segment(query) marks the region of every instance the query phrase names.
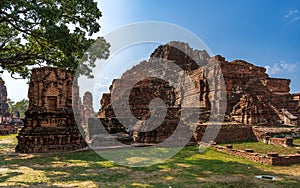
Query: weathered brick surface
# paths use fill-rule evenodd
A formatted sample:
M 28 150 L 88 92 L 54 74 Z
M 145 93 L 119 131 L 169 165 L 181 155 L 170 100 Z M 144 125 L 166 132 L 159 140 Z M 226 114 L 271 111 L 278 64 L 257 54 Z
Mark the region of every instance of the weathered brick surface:
M 288 79 L 271 78 L 267 78 L 269 79 L 264 80 L 264 85 L 272 92 L 278 94 L 289 94 L 290 90 L 290 88 L 289 86 L 291 81 Z
M 269 144 L 277 145 L 280 146 L 289 147 L 293 147 L 293 138 L 270 138 Z
M 79 110 L 72 111 L 72 103 L 77 104 L 80 102 L 72 100 L 72 89 L 74 78 L 70 73 L 54 68 L 47 67 L 43 68 L 39 68 L 33 69 L 28 91 L 29 107 L 25 114 L 26 114 L 24 125 L 17 137 L 18 141 L 18 145 L 16 147 L 16 152 L 25 153 L 53 152 L 74 150 L 82 148 L 86 146 L 86 144 L 75 122 L 75 117 L 80 118 Z M 74 95 L 76 100 L 78 99 L 78 86 L 74 83 Z
M 292 95 L 293 96 L 293 100 L 297 102 L 299 107 L 300 105 L 300 93 L 297 93 Z

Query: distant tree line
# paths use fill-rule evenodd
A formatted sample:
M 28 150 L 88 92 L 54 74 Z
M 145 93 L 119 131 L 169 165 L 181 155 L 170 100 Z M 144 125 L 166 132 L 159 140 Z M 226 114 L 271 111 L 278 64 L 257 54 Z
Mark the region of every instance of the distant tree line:
M 13 115 L 14 114 L 15 114 L 19 113 L 20 117 L 20 118 L 24 118 L 25 117 L 25 113 L 28 108 L 29 101 L 26 99 L 20 100 L 22 101 L 15 102 L 10 99 L 7 99 L 7 102 L 9 106 L 9 113 Z

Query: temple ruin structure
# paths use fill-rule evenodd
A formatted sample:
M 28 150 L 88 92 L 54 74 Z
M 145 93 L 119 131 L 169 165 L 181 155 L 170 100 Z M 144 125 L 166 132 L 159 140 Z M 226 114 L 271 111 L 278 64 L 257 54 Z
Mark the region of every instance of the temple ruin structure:
M 167 77 L 178 81 L 175 85 L 181 84 L 182 91 L 175 90 L 169 83 L 154 77 L 141 80 L 130 88 L 129 102 L 128 104 L 132 114 L 140 121 L 132 122 L 133 126 L 140 126 L 142 122 L 150 117 L 149 105 L 150 101 L 156 98 L 162 99 L 167 107 L 167 114 L 162 124 L 154 130 L 146 132 L 138 131 L 133 131 L 132 137 L 133 142 L 142 143 L 158 143 L 169 137 L 176 128 L 179 121 L 183 97 L 189 103 L 197 102 L 200 109 L 198 126 L 194 135 L 194 139 L 199 140 L 205 129 L 201 127 L 209 120 L 210 112 L 216 109 L 225 114 L 223 127 L 236 127 L 240 125 L 241 130 L 252 125 L 267 126 L 280 126 L 284 125 L 295 126 L 299 126 L 300 111 L 299 94 L 290 94 L 290 79 L 272 78 L 266 73 L 266 68 L 256 66 L 243 60 L 236 60 L 229 62 L 223 57 L 219 55 L 210 57 L 206 51 L 194 50 L 188 44 L 180 42 L 171 42 L 167 44 L 159 46 L 151 55 L 150 60 L 142 62 L 128 70 L 123 74 L 121 78 L 115 79 L 110 87 L 110 93 L 104 93 L 101 102 L 101 108 L 99 111 L 99 118 L 107 131 L 112 134 L 121 132 L 127 128 L 121 123 L 126 121 L 126 114 L 117 116 L 114 112 L 112 101 L 121 97 L 122 93 L 118 93 L 119 87 L 130 87 L 130 81 L 150 71 L 156 71 L 160 75 L 167 75 Z M 167 64 L 165 64 L 164 60 L 172 61 L 182 69 L 182 74 L 188 74 L 193 82 L 196 92 L 191 92 L 188 88 L 185 81 L 181 81 L 181 76 L 174 77 Z M 189 101 L 192 95 L 197 95 L 199 101 Z M 91 125 L 91 129 L 96 130 L 96 125 Z M 153 65 L 153 69 L 149 70 L 149 64 Z M 223 81 L 224 85 L 219 83 Z M 119 106 L 123 105 L 121 101 Z
M 16 152 L 25 153 L 55 152 L 75 150 L 86 147 L 86 143 L 77 126 L 74 118 L 80 119 L 80 115 L 79 110 L 73 110 L 72 106 L 79 108 L 78 100 L 79 96 L 79 88 L 75 83 L 73 86 L 74 79 L 73 75 L 65 71 L 56 68 L 48 67 L 43 68 L 37 68 L 33 69 L 29 85 L 28 97 L 29 99 L 29 107 L 25 114 L 26 116 L 24 126 L 17 137 L 18 141 L 18 145 L 16 147 Z

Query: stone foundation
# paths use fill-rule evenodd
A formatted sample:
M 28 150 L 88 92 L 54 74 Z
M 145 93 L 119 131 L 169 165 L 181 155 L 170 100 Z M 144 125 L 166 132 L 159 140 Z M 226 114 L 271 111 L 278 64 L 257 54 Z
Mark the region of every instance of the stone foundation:
M 262 127 L 254 126 L 253 128 L 253 132 L 256 137 L 258 141 L 263 142 L 267 144 L 272 144 L 287 147 L 292 147 L 293 145 L 293 137 L 299 137 L 300 135 L 296 132 L 300 131 L 296 128 L 292 128 L 274 127 Z
M 213 145 L 211 146 L 219 151 L 224 152 L 226 152 L 225 153 L 239 157 L 245 158 L 254 162 L 256 162 L 266 164 L 279 166 L 295 164 L 300 163 L 300 154 L 296 154 L 279 156 L 278 154 L 261 154 L 253 152 L 254 151 L 248 152 L 244 150 L 238 150 L 231 148 L 225 147 L 223 146 Z
M 82 138 L 82 136 L 76 127 L 37 127 L 29 129 L 25 130 L 22 130 L 17 137 L 18 141 L 18 144 L 16 148 L 16 152 L 25 153 L 39 153 L 56 152 L 76 150 L 80 149 L 86 146 L 85 142 Z

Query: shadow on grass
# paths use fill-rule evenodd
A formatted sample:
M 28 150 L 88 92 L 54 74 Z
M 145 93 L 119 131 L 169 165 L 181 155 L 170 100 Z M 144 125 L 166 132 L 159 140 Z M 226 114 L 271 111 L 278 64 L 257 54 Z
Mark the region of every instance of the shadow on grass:
M 1 156 L 0 169 L 5 168 L 9 170 L 0 177 L 0 182 L 7 182 L 8 185 L 54 187 L 53 184 L 79 186 L 84 187 L 88 181 L 87 187 L 121 187 L 186 187 L 299 187 L 299 178 L 285 174 L 277 174 L 259 169 L 253 163 L 243 159 L 237 159 L 231 156 L 210 149 L 204 154 L 199 154 L 197 147 L 186 147 L 178 154 L 164 163 L 146 167 L 138 167 L 132 168 L 117 165 L 104 159 L 92 151 L 65 153 L 33 155 L 31 158 L 23 158 L 29 155 L 9 156 Z M 259 180 L 255 178 L 255 175 L 262 175 L 267 174 L 282 177 L 282 181 L 275 181 Z M 24 176 L 29 173 L 30 177 Z
M 11 177 L 17 176 L 23 174 L 19 172 L 9 172 L 5 174 L 0 174 L 0 182 L 5 182 L 6 181 Z
M 8 148 L 11 148 L 15 146 L 15 144 L 7 143 L 1 143 L 0 146 L 0 150 Z

